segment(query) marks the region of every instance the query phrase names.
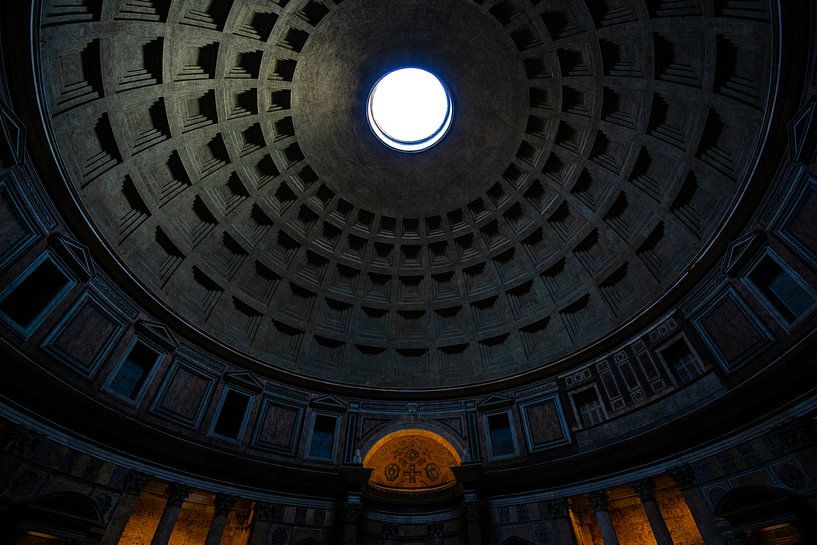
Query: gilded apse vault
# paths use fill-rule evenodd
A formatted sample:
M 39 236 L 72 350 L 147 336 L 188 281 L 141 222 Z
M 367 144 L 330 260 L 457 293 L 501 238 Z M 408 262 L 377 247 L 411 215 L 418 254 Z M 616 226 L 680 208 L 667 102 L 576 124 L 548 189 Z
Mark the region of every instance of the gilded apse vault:
M 814 353 L 817 318 L 817 7 L 813 0 L 16 0 L 0 3 L 0 544 L 35 545 L 780 545 L 817 543 L 817 364 Z

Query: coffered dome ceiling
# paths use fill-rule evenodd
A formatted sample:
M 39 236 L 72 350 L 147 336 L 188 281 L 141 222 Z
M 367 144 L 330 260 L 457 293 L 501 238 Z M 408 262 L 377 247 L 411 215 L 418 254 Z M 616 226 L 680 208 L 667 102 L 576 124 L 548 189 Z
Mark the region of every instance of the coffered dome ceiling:
M 136 283 L 195 330 L 266 366 L 318 379 L 358 385 L 426 388 L 479 383 L 550 366 L 604 339 L 626 334 L 623 326 L 649 308 L 654 317 L 667 309 L 682 277 L 713 247 L 752 179 L 753 166 L 762 149 L 774 82 L 771 15 L 765 2 L 720 0 L 547 1 L 527 0 L 344 0 L 259 2 L 244 0 L 131 0 L 115 3 L 45 1 L 40 30 L 41 85 L 56 148 L 85 212 Z M 415 65 L 434 71 L 448 84 L 455 104 L 452 130 L 440 144 L 422 154 L 400 154 L 379 143 L 366 124 L 365 105 L 370 87 L 389 69 Z

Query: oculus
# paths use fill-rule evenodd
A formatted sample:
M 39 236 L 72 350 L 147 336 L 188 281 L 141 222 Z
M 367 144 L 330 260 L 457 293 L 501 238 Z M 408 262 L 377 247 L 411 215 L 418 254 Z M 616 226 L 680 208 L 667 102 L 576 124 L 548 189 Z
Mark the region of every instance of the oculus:
M 421 68 L 409 67 L 392 71 L 380 78 L 373 87 L 369 95 L 367 109 L 368 122 L 372 130 L 379 140 L 392 149 L 403 152 L 412 153 L 424 151 L 435 145 L 444 137 L 451 125 L 453 114 L 453 105 L 449 91 L 437 76 Z

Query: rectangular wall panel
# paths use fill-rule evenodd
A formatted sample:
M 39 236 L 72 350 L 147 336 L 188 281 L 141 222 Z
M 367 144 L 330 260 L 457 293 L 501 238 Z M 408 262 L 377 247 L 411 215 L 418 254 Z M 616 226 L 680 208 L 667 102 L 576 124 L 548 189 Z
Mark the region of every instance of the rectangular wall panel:
M 88 290 L 78 300 L 44 341 L 43 348 L 71 368 L 87 378 L 92 378 L 127 328 L 127 324 L 108 300 Z
M 176 358 L 168 371 L 151 408 L 152 412 L 167 418 L 179 424 L 195 429 L 200 426 L 205 410 L 214 391 L 217 379 L 216 375 L 194 363 L 181 358 Z
M 20 206 L 19 201 L 20 197 L 14 188 L 6 181 L 1 181 L 0 187 L 0 272 L 12 263 L 33 244 L 38 237 L 32 223 L 23 212 L 25 205 Z
M 266 396 L 262 401 L 252 441 L 252 446 L 260 449 L 284 454 L 293 455 L 297 448 L 297 440 L 300 434 L 301 424 L 303 419 L 304 407 Z
M 757 355 L 773 341 L 773 337 L 742 299 L 739 294 L 732 289 L 727 289 L 696 313 L 696 317 L 691 322 L 722 366 L 727 372 L 731 372 L 744 363 L 750 358 Z
M 786 205 L 786 209 L 790 211 L 783 219 L 778 232 L 782 239 L 813 266 L 817 266 L 817 179 L 810 177 L 805 177 L 800 191 Z
M 556 395 L 526 402 L 520 405 L 528 448 L 531 451 L 541 450 L 571 442 L 564 414 L 558 398 Z

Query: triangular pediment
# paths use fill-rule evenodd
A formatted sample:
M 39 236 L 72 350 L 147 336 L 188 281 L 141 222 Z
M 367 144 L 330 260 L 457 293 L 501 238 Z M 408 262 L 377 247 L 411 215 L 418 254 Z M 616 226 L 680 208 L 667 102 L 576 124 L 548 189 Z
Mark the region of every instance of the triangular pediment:
M 162 323 L 145 320 L 138 320 L 136 324 L 137 330 L 147 336 L 152 340 L 167 349 L 174 350 L 178 348 L 179 344 L 172 332 Z
M 796 162 L 801 161 L 804 148 L 806 148 L 807 143 L 813 132 L 812 130 L 815 111 L 815 101 L 812 100 L 809 105 L 796 115 L 789 123 L 789 139 L 791 159 Z
M 90 256 L 88 248 L 82 244 L 74 240 L 57 233 L 56 233 L 49 238 L 51 244 L 61 256 L 65 258 L 67 263 L 76 274 L 86 281 L 95 276 L 95 268 Z
M 722 267 L 722 271 L 730 277 L 738 276 L 740 270 L 753 255 L 765 239 L 765 234 L 761 231 L 754 231 L 736 240 L 730 244 L 725 253 L 725 260 Z
M 495 394 L 490 396 L 483 400 L 477 405 L 478 409 L 483 410 L 507 406 L 513 404 L 513 398 L 503 395 Z
M 229 372 L 224 374 L 225 381 L 237 384 L 256 392 L 260 392 L 263 388 L 263 384 L 250 373 L 243 371 L 238 372 Z
M 511 536 L 499 545 L 534 545 L 534 543 L 516 536 Z
M 322 396 L 313 399 L 310 403 L 311 405 L 327 409 L 341 411 L 346 409 L 346 405 L 342 402 L 333 396 Z
M 0 102 L 0 129 L 6 140 L 0 146 L 0 165 L 7 167 L 17 166 L 23 163 L 25 147 L 26 128 L 13 111 Z

